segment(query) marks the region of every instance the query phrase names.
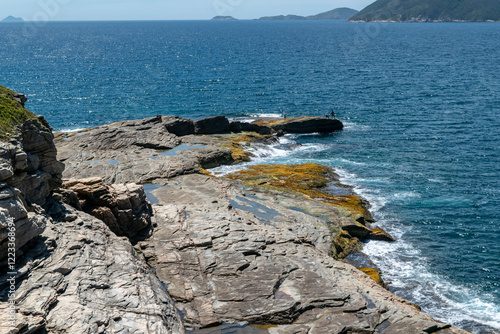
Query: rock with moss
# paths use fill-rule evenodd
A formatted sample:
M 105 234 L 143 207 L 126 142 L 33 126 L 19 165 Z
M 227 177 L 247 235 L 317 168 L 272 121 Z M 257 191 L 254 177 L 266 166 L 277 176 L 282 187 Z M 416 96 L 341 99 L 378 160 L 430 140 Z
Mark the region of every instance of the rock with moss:
M 6 258 L 8 249 L 13 248 L 17 251 L 44 231 L 48 219 L 43 214 L 40 206 L 43 206 L 50 195 L 61 183 L 62 172 L 65 166 L 56 160 L 56 151 L 51 130 L 44 118 L 36 116 L 25 108 L 26 97 L 0 86 L 0 185 L 0 216 L 2 217 L 0 225 L 0 259 Z M 16 244 L 11 248 L 9 244 Z M 15 243 L 10 242 L 15 238 Z

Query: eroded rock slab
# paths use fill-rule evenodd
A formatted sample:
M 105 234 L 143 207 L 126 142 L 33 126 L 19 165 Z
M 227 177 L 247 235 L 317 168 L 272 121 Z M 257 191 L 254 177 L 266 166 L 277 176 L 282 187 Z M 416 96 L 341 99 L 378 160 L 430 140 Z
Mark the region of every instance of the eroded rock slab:
M 435 321 L 408 302 L 390 293 L 351 265 L 332 259 L 332 234 L 325 221 L 336 221 L 343 215 L 331 206 L 312 201 L 313 215 L 297 208 L 298 199 L 294 197 L 243 189 L 227 180 L 197 175 L 176 177 L 165 188 L 154 191 L 161 204 L 154 206 L 158 226 L 151 239 L 138 243 L 149 263 L 155 267 L 158 276 L 165 284 L 183 314 L 185 324 L 192 328 L 206 327 L 229 322 L 241 322 L 278 325 L 267 330 L 271 333 L 428 333 L 448 328 L 450 333 L 465 333 Z
M 173 122 L 183 131 L 186 124 L 182 120 L 158 116 L 152 118 L 135 121 L 127 121 L 115 123 L 74 133 L 58 133 L 55 139 L 58 150 L 58 158 L 66 164 L 64 178 L 74 178 L 79 179 L 97 176 L 101 177 L 109 184 L 120 183 L 146 183 L 154 181 L 160 183 L 174 176 L 195 173 L 200 171 L 200 167 L 232 162 L 231 150 L 214 144 L 200 146 L 193 142 L 185 140 L 182 146 L 183 140 L 175 134 L 168 132 L 167 126 Z

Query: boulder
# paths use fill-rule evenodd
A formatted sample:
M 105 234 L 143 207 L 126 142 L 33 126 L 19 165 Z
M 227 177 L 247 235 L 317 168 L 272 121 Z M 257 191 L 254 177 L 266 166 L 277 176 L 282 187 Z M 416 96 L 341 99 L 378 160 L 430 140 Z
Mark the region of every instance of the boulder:
M 224 116 L 213 116 L 215 117 L 210 117 L 195 121 L 194 122 L 195 130 L 195 134 L 221 134 L 230 133 L 229 120 Z
M 47 221 L 46 217 L 35 212 L 28 212 L 26 204 L 21 192 L 18 189 L 4 185 L 0 190 L 0 259 L 6 258 L 8 254 L 13 252 L 8 250 L 13 248 L 17 252 L 20 248 L 39 235 L 44 231 Z
M 103 221 L 115 234 L 119 236 L 134 237 L 141 231 L 150 226 L 152 211 L 151 206 L 146 197 L 143 187 L 136 184 L 118 184 L 110 186 L 106 185 L 102 178 L 95 177 L 86 179 L 65 181 L 62 185 L 63 189 L 75 193 L 79 199 L 78 206 L 84 211 Z M 68 204 L 75 203 L 67 194 L 65 198 L 70 199 Z
M 178 136 L 183 136 L 188 135 L 195 134 L 195 128 L 193 120 L 178 117 L 174 116 L 163 117 L 163 123 L 168 132 L 174 134 Z

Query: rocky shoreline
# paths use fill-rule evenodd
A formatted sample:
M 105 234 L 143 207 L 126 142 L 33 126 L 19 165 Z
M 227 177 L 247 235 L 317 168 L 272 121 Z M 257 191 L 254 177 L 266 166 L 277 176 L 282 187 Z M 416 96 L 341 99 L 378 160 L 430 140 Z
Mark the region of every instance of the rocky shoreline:
M 437 322 L 410 303 L 387 291 L 375 268 L 356 268 L 343 259 L 357 250 L 366 238 L 389 243 L 393 238 L 380 229 L 371 229 L 369 225 L 373 220 L 364 201 L 340 184 L 333 170 L 314 164 L 283 166 L 257 166 L 222 177 L 213 177 L 206 169 L 224 164 L 233 164 L 252 159 L 248 147 L 271 144 L 285 132 L 329 132 L 342 130 L 342 122 L 333 119 L 309 117 L 282 120 L 262 120 L 252 123 L 230 122 L 222 116 L 195 121 L 177 117 L 159 116 L 142 120 L 120 122 L 72 133 L 52 133 L 46 120 L 34 116 L 18 124 L 11 137 L 0 142 L 0 273 L 0 333 L 213 333 L 418 333 L 467 333 L 457 328 Z M 9 268 L 9 238 L 15 233 L 15 268 Z M 26 110 L 17 93 L 16 107 Z M 10 318 L 12 305 L 16 308 L 15 317 Z

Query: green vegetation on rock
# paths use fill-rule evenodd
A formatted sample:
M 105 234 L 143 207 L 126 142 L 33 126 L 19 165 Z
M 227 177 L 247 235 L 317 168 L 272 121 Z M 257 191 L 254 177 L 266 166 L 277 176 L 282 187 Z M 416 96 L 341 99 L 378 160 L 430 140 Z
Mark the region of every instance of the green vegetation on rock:
M 418 22 L 431 22 L 470 21 L 476 22 L 485 21 L 500 21 L 500 1 L 496 0 L 378 0 L 361 11 L 349 19 L 349 21 L 362 21 L 366 22 L 377 21 Z
M 295 15 L 291 15 L 283 16 L 285 15 L 273 16 L 269 16 L 260 18 L 259 20 L 346 20 L 354 15 L 359 12 L 349 8 L 342 7 L 344 8 L 339 8 L 329 11 L 325 12 L 315 15 L 307 16 L 307 17 Z
M 15 99 L 16 93 L 0 85 L 0 140 L 8 140 L 15 132 L 16 126 L 22 124 L 28 119 L 32 118 L 36 118 L 36 115 L 31 112 L 23 107 L 21 103 Z

